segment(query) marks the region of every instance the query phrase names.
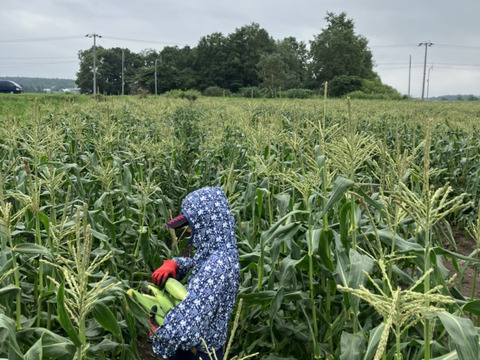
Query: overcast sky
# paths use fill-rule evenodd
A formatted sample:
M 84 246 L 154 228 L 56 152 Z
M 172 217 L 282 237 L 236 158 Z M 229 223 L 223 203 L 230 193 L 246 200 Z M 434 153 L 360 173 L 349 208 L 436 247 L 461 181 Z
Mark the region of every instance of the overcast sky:
M 425 95 L 468 94 L 480 95 L 480 0 L 404 0 L 400 1 L 374 0 L 244 0 L 237 1 L 221 0 L 36 0 L 2 0 L 0 15 L 0 77 L 14 76 L 62 78 L 75 79 L 79 68 L 78 51 L 90 48 L 94 40 L 84 35 L 95 33 L 103 36 L 97 40 L 97 45 L 107 48 L 123 47 L 137 53 L 146 49 L 161 50 L 164 45 L 196 46 L 201 37 L 219 32 L 226 36 L 242 26 L 257 22 L 275 41 L 291 36 L 308 43 L 327 26 L 325 19 L 327 12 L 339 13 L 346 12 L 348 18 L 354 20 L 356 33 L 367 38 L 376 65 L 374 70 L 379 74 L 383 82 L 394 87 L 403 94 L 407 94 L 410 86 L 410 96 L 419 97 L 422 92 L 425 47 L 418 44 L 428 42 L 434 43 L 428 49 Z M 409 76 L 409 63 L 411 57 L 411 75 Z

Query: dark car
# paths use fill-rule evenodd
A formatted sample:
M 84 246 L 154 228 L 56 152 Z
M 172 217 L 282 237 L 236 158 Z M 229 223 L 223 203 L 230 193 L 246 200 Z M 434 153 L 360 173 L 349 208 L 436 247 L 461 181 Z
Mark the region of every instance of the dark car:
M 0 93 L 22 93 L 23 91 L 22 87 L 18 84 L 12 81 L 4 80 L 0 80 Z

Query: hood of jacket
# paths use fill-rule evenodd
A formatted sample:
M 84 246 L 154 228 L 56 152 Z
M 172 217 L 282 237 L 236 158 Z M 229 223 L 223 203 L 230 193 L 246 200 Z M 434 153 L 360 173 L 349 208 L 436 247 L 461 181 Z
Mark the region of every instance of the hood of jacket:
M 198 259 L 209 255 L 218 249 L 226 249 L 231 248 L 236 250 L 235 230 L 234 219 L 230 209 L 226 195 L 219 187 L 204 187 L 189 194 L 184 200 L 182 206 L 182 212 L 186 217 L 192 230 L 192 234 L 188 242 L 197 250 L 195 257 Z

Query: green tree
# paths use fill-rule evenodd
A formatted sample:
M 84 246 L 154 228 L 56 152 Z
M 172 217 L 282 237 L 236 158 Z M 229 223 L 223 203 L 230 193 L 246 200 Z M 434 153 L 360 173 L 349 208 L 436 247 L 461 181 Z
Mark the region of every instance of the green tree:
M 146 49 L 140 53 L 141 61 L 142 65 L 137 71 L 135 75 L 135 92 L 142 92 L 155 93 L 155 66 L 157 66 L 157 87 L 158 85 L 159 74 L 161 73 L 161 56 L 159 52 L 153 49 Z
M 285 88 L 286 74 L 285 69 L 286 65 L 281 58 L 280 54 L 276 53 L 271 54 L 264 54 L 257 65 L 259 78 L 262 80 L 260 87 L 262 89 L 268 89 L 271 97 L 276 97 L 277 92 L 280 89 Z
M 198 43 L 196 50 L 196 60 L 194 68 L 198 73 L 199 79 L 198 88 L 202 91 L 208 87 L 213 86 L 218 86 L 223 88 L 227 87 L 227 66 L 226 39 L 221 33 L 217 32 L 210 35 L 202 37 Z
M 275 43 L 275 50 L 271 53 L 267 52 L 262 54 L 257 65 L 259 79 L 261 80 L 259 87 L 268 90 L 271 96 L 275 97 L 279 89 L 283 91 L 291 89 L 298 89 L 304 87 L 304 82 L 307 77 L 306 67 L 307 59 L 307 52 L 305 44 L 297 41 L 294 37 L 289 37 Z
M 280 56 L 284 64 L 284 69 L 286 78 L 282 89 L 286 90 L 296 88 L 301 88 L 305 87 L 305 83 L 308 78 L 307 67 L 308 53 L 305 42 L 298 42 L 295 37 L 288 37 L 276 43 L 276 51 Z
M 313 38 L 315 39 L 310 42 L 310 58 L 311 60 L 309 68 L 312 88 L 320 88 L 325 81 L 329 81 L 337 76 L 343 75 L 352 76 L 356 76 L 366 79 L 373 79 L 375 75 L 373 68 L 372 54 L 368 47 L 368 41 L 365 37 L 355 34 L 353 20 L 347 18 L 345 11 L 339 15 L 329 12 L 325 18 L 328 24 L 327 28 Z
M 157 71 L 159 86 L 159 92 L 163 92 L 175 89 L 181 89 L 185 90 L 195 88 L 198 86 L 198 78 L 197 73 L 194 69 L 196 61 L 196 49 L 192 50 L 188 45 L 183 48 L 173 47 L 168 46 L 163 48 L 160 54 L 161 62 Z
M 141 64 L 141 57 L 127 49 L 116 48 L 108 49 L 101 47 L 96 47 L 96 64 L 97 68 L 96 77 L 96 85 L 100 93 L 105 93 L 111 95 L 117 95 L 122 93 L 122 53 L 123 51 L 124 81 L 124 90 L 127 95 L 133 83 L 135 75 Z M 82 93 L 87 94 L 93 93 L 93 47 L 89 49 L 78 53 L 78 57 L 80 61 L 80 69 L 77 75 L 76 83 Z
M 180 89 L 180 74 L 178 69 L 174 66 L 157 61 L 157 69 L 156 73 L 157 77 L 157 93 L 160 94 L 173 89 Z M 147 93 L 155 94 L 155 64 L 151 66 L 145 66 L 138 70 L 136 76 L 136 82 L 139 87 L 149 92 Z
M 93 46 L 89 49 L 84 51 L 78 51 L 78 56 L 80 63 L 76 81 L 77 86 L 80 88 L 80 92 L 84 94 L 93 94 Z M 96 50 L 98 51 L 102 47 L 97 47 Z
M 362 79 L 357 76 L 353 76 L 341 75 L 335 77 L 329 82 L 328 86 L 328 90 L 329 96 L 335 97 L 339 97 L 355 91 L 361 91 L 362 87 Z
M 275 49 L 275 41 L 271 38 L 266 30 L 261 28 L 256 22 L 242 27 L 228 36 L 226 46 L 227 56 L 227 61 L 225 64 L 227 75 L 228 86 L 218 86 L 228 88 L 233 92 L 237 92 L 240 87 L 258 86 L 260 82 L 257 66 L 262 56 L 266 54 L 273 53 Z

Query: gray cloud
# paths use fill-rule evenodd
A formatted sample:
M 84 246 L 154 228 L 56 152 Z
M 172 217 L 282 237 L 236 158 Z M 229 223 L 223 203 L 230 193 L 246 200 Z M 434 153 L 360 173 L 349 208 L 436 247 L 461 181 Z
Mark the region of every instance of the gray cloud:
M 128 0 L 45 0 L 41 1 L 26 0 L 12 2 L 0 12 L 0 76 L 29 76 L 74 78 L 78 68 L 77 52 L 91 47 L 92 39 L 83 37 L 88 33 L 96 33 L 106 36 L 97 43 L 105 47 L 126 47 L 133 51 L 138 52 L 149 48 L 161 50 L 161 42 L 172 44 L 195 46 L 200 38 L 217 31 L 225 35 L 234 32 L 236 28 L 255 22 L 260 24 L 276 40 L 291 36 L 307 43 L 326 27 L 325 17 L 328 11 L 338 13 L 345 11 L 348 17 L 354 20 L 357 34 L 367 37 L 377 65 L 375 69 L 384 82 L 406 94 L 408 86 L 408 67 L 410 55 L 412 59 L 411 94 L 418 97 L 421 93 L 424 48 L 417 45 L 421 42 L 432 41 L 435 45 L 428 49 L 428 69 L 432 66 L 429 91 L 431 96 L 460 93 L 480 95 L 480 31 L 477 18 L 480 11 L 480 3 L 476 0 L 453 1 L 439 0 L 435 1 L 407 0 L 402 1 L 368 0 L 300 0 L 296 2 L 284 0 L 245 0 L 241 1 L 211 0 L 185 0 L 180 2 L 161 0 L 141 0 L 133 2 Z M 127 41 L 119 39 L 138 39 L 152 42 Z M 24 41 L 33 37 L 44 41 Z

